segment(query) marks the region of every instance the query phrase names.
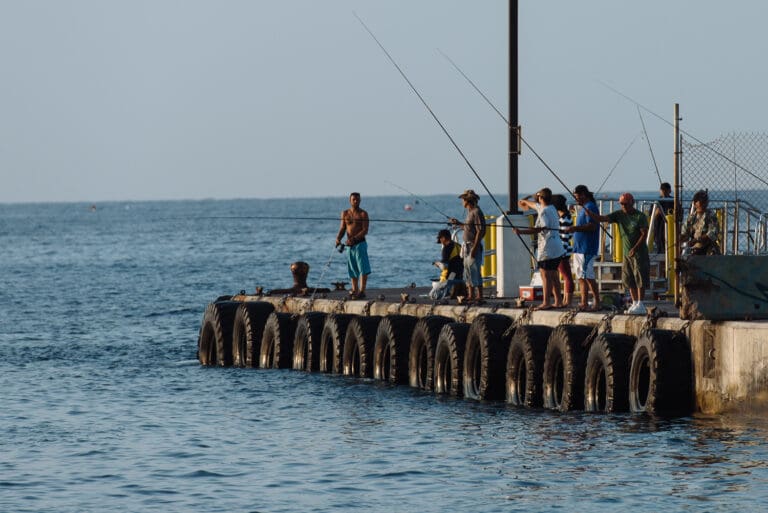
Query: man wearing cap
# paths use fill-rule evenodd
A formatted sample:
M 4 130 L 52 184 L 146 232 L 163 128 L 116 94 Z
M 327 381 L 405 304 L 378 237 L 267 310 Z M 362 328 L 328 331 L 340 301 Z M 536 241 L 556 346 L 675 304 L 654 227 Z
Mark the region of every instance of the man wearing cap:
M 463 237 L 462 254 L 464 266 L 464 276 L 468 290 L 468 299 L 472 301 L 481 302 L 483 298 L 481 268 L 484 256 L 482 243 L 486 230 L 486 224 L 484 215 L 478 204 L 479 197 L 473 190 L 467 189 L 459 197 L 463 202 L 463 207 L 468 211 L 464 223 L 460 223 L 456 218 L 451 218 L 450 222 L 454 225 L 460 225 L 463 229 Z
M 463 261 L 460 255 L 460 245 L 452 240 L 450 231 L 446 229 L 441 229 L 437 236 L 437 243 L 442 245 L 441 252 L 441 259 L 433 264 L 441 270 L 439 281 L 433 285 L 433 292 L 429 295 L 434 299 L 439 299 L 445 296 L 456 283 L 460 283 L 463 278 Z
M 443 282 L 448 280 L 451 273 L 453 273 L 453 277 L 449 279 L 463 280 L 463 261 L 460 255 L 460 245 L 452 240 L 450 231 L 446 229 L 441 229 L 437 236 L 437 243 L 442 244 L 441 256 L 441 260 L 434 263 L 434 265 L 441 269 L 440 281 Z
M 585 209 L 587 214 L 596 221 L 617 223 L 621 235 L 624 252 L 624 260 L 622 270 L 622 284 L 629 290 L 633 303 L 626 313 L 631 314 L 646 315 L 646 308 L 642 301 L 644 293 L 650 282 L 650 264 L 646 238 L 648 231 L 648 220 L 645 214 L 635 209 L 633 195 L 627 192 L 620 195 L 619 202 L 622 208 L 607 215 L 599 215 Z
M 704 190 L 699 190 L 694 195 L 692 199 L 694 210 L 687 219 L 682 231 L 680 238 L 681 242 L 689 242 L 690 254 L 697 255 L 716 255 L 720 254 L 720 249 L 718 243 L 720 229 L 720 225 L 716 215 L 708 207 L 708 192 Z

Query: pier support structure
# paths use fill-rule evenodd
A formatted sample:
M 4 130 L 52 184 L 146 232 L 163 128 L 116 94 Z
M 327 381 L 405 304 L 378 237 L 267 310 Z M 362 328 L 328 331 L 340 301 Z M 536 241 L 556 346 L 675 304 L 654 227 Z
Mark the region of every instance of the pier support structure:
M 500 217 L 496 220 L 497 228 L 497 239 L 496 243 L 497 259 L 497 297 L 517 297 L 519 293 L 519 286 L 529 284 L 531 279 L 531 259 L 530 254 L 520 239 L 507 224 L 504 217 Z M 529 222 L 527 216 L 520 214 L 513 214 L 507 216 L 515 226 L 527 226 Z

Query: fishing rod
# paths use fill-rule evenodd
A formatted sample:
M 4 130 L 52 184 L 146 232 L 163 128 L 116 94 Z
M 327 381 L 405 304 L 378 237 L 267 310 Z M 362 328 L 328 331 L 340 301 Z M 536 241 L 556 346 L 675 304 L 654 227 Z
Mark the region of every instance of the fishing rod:
M 317 281 L 318 284 L 322 283 L 323 278 L 326 272 L 330 267 L 335 253 L 340 252 L 335 245 L 330 254 L 328 260 L 321 273 Z M 313 288 L 313 291 L 310 297 L 310 305 L 314 298 L 318 288 L 317 286 Z
M 725 154 L 714 148 L 709 144 L 702 141 L 687 131 L 678 128 L 680 132 L 711 151 L 725 160 L 743 171 L 762 183 L 768 186 L 768 181 L 755 174 Z M 668 125 L 674 127 L 674 124 L 655 112 L 646 107 L 627 95 L 602 81 L 598 80 L 598 83 L 637 106 L 639 108 L 654 116 Z
M 501 118 L 507 126 L 511 128 L 510 122 L 506 117 L 471 79 L 463 71 L 453 60 L 439 49 L 438 50 L 472 86 Z M 520 139 L 526 146 L 555 178 L 575 200 L 575 195 L 572 191 L 560 178 L 557 174 L 535 150 L 522 136 L 519 129 L 516 133 Z M 607 237 L 612 239 L 613 237 L 603 225 L 599 224 L 604 233 Z
M 418 196 L 404 188 L 388 180 L 384 180 L 384 182 L 395 187 L 419 200 L 431 208 L 436 212 L 441 215 L 449 219 L 452 218 L 451 217 L 435 207 L 422 198 Z
M 417 96 L 450 141 L 459 154 L 478 180 L 495 205 L 496 205 L 509 226 L 514 227 L 506 212 L 498 202 L 459 146 L 419 92 L 387 50 L 358 15 L 353 10 L 353 14 L 377 44 Z M 518 232 L 514 232 L 533 259 L 535 260 L 535 256 Z
M 237 219 L 260 220 L 293 221 L 339 221 L 339 217 L 323 217 L 297 216 L 293 217 L 289 216 L 201 216 L 196 219 L 213 219 L 230 220 Z M 395 219 L 375 218 L 368 221 L 372 223 L 391 223 L 435 225 L 446 226 L 450 226 L 451 223 L 444 221 L 414 220 Z M 509 226 L 504 226 L 501 228 L 528 228 L 528 226 L 518 226 L 510 224 Z
M 629 150 L 634 144 L 638 138 L 642 134 L 637 134 L 633 139 L 618 159 L 606 177 L 603 181 L 598 189 L 594 194 L 599 194 L 602 190 L 603 187 L 612 174 L 626 154 L 627 154 Z
M 660 185 L 663 183 L 655 157 L 649 137 L 646 128 L 642 114 L 638 105 L 637 110 L 645 136 L 655 169 Z
M 442 54 L 482 97 L 501 118 L 507 126 L 511 128 L 510 122 L 505 116 L 470 78 L 463 71 L 452 59 L 438 48 L 438 52 Z M 575 200 L 575 197 L 572 191 L 561 179 L 558 175 L 521 135 L 520 130 L 517 130 L 517 135 L 526 146 L 536 157 L 540 162 L 565 189 Z

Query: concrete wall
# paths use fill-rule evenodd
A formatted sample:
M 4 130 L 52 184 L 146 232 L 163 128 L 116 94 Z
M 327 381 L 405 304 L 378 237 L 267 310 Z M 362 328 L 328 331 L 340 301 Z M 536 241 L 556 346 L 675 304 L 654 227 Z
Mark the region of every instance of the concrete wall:
M 733 321 L 717 323 L 706 321 L 692 322 L 690 339 L 692 348 L 697 406 L 698 410 L 705 413 L 718 413 L 730 411 L 761 413 L 768 413 L 768 321 Z

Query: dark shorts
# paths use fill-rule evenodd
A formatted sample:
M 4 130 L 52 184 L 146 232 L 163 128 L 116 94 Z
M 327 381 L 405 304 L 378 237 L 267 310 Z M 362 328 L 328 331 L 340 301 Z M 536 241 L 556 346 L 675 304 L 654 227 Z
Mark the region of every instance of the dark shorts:
M 559 257 L 557 258 L 550 259 L 539 261 L 537 262 L 540 269 L 550 271 L 558 270 L 557 269 L 563 257 Z
M 628 288 L 642 288 L 647 289 L 650 284 L 650 269 L 649 258 L 647 254 L 636 254 L 632 257 L 625 255 L 622 270 L 622 281 L 624 286 Z

